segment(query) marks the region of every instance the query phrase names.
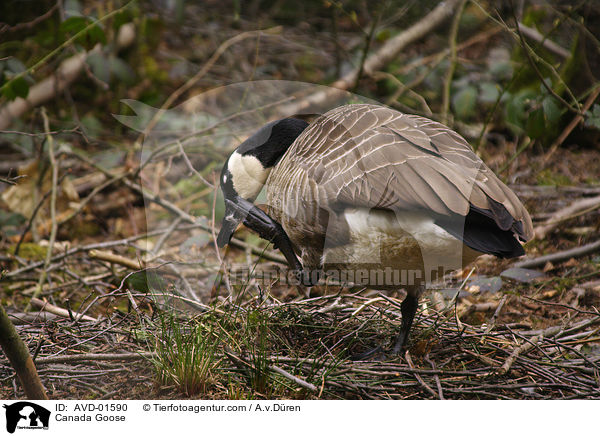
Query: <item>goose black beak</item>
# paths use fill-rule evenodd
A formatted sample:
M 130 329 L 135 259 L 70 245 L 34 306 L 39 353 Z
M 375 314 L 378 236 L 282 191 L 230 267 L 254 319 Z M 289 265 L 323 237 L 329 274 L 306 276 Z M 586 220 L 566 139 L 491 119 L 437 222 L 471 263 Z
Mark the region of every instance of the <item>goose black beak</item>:
M 239 225 L 244 222 L 250 211 L 253 205 L 253 204 L 239 197 L 236 197 L 232 199 L 225 198 L 225 215 L 221 224 L 221 228 L 217 237 L 217 245 L 221 248 L 228 244 Z
M 220 230 L 217 237 L 217 244 L 219 248 L 222 248 L 229 243 L 238 225 L 232 220 L 228 220 L 226 217 L 222 222 Z
M 257 233 L 260 237 L 273 243 L 275 248 L 280 250 L 288 262 L 290 269 L 301 272 L 302 270 L 302 265 L 296 256 L 294 252 L 292 244 L 288 236 L 280 224 L 251 202 L 239 196 L 229 198 L 225 197 L 225 216 L 222 222 L 221 229 L 217 237 L 217 246 L 222 247 L 229 243 L 237 227 L 242 223 L 247 227 Z

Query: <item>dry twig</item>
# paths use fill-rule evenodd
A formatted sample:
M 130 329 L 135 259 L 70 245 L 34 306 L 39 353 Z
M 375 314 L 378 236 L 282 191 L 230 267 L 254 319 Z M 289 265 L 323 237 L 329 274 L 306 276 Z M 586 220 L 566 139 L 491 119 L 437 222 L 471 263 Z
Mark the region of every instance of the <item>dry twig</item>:
M 585 256 L 600 250 L 600 240 L 592 242 L 576 248 L 560 251 L 550 254 L 534 258 L 526 259 L 513 264 L 514 267 L 529 268 L 542 266 L 549 262 L 559 262 L 573 258 Z
M 561 223 L 569 219 L 573 218 L 581 213 L 587 213 L 600 207 L 600 196 L 596 196 L 594 197 L 582 199 L 575 201 L 568 206 L 555 212 L 546 220 L 537 226 L 534 231 L 534 234 L 537 239 L 543 239 L 546 235 L 557 227 Z
M 42 115 L 44 123 L 44 127 L 46 134 L 46 140 L 48 144 L 48 153 L 52 175 L 52 183 L 50 203 L 51 227 L 50 235 L 44 263 L 44 267 L 38 281 L 38 285 L 36 290 L 33 294 L 32 298 L 37 298 L 40 294 L 42 292 L 43 286 L 47 278 L 47 273 L 52 257 L 52 252 L 56 236 L 58 225 L 56 218 L 56 207 L 58 183 L 58 172 L 59 168 L 54 153 L 54 139 L 50 133 L 49 122 L 45 108 L 42 108 Z M 31 303 L 28 303 L 25 309 L 26 312 L 30 310 Z
M 70 318 L 72 314 L 73 317 L 79 321 L 84 321 L 95 322 L 99 321 L 97 319 L 89 316 L 77 313 L 70 314 L 68 310 L 60 308 L 56 306 L 45 301 L 41 300 L 37 298 L 31 298 L 31 304 L 38 307 L 42 310 L 65 318 Z

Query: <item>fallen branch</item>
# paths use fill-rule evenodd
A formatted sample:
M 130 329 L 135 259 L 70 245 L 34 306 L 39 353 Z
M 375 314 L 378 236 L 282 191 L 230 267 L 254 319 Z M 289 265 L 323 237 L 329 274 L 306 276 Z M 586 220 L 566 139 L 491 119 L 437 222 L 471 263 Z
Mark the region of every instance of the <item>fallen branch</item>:
M 81 315 L 78 313 L 69 313 L 69 311 L 65 309 L 60 308 L 52 304 L 37 298 L 32 298 L 30 303 L 34 306 L 41 308 L 41 310 L 66 318 L 70 318 L 71 314 L 76 320 L 80 321 L 84 321 L 97 322 L 97 319 L 86 315 Z
M 582 246 L 567 250 L 561 251 L 531 259 L 527 259 L 517 262 L 512 265 L 513 267 L 530 268 L 542 266 L 549 262 L 558 262 L 587 255 L 600 250 L 600 240 L 586 244 Z
M 428 392 L 432 394 L 434 398 L 436 398 L 440 399 L 440 397 L 439 393 L 433 390 L 423 379 L 418 373 L 413 374 L 417 380 Z M 405 354 L 405 357 L 410 369 L 414 369 L 415 368 L 409 353 L 408 350 Z
M 72 355 L 41 357 L 36 359 L 36 364 L 68 363 L 90 361 L 132 361 L 152 358 L 158 355 L 154 352 L 139 352 L 135 353 L 89 353 Z
M 292 381 L 300 386 L 309 390 L 313 392 L 317 392 L 317 387 L 312 384 L 305 381 L 301 379 L 274 365 L 269 365 L 268 368 L 272 371 L 277 373 Z
M 520 354 L 528 351 L 536 345 L 539 340 L 542 337 L 538 335 L 534 337 L 530 340 L 525 342 L 520 346 L 514 349 L 512 353 L 509 356 L 504 363 L 501 368 L 498 369 L 498 374 L 503 375 L 507 373 L 510 369 Z
M 84 246 L 80 246 L 72 248 L 63 253 L 53 256 L 50 262 L 54 263 L 76 254 L 89 251 L 93 249 L 101 249 L 110 248 L 123 245 L 127 245 L 138 240 L 162 234 L 169 230 L 168 229 L 161 229 L 146 233 L 118 240 L 95 243 L 89 244 Z M 44 265 L 44 261 L 38 261 L 29 264 L 18 269 L 3 274 L 5 278 L 15 278 L 22 274 L 36 269 Z M 185 225 L 177 229 L 179 231 L 185 231 L 198 228 L 204 230 L 206 229 L 206 226 L 202 224 Z M 285 259 L 282 258 L 281 262 L 285 263 Z M 13 260 L 13 258 L 8 258 L 8 260 Z M 279 257 L 275 255 L 272 257 Z
M 6 129 L 15 119 L 19 118 L 31 108 L 38 106 L 60 94 L 75 81 L 84 68 L 87 59 L 90 54 L 100 52 L 101 47 L 98 43 L 91 51 L 79 53 L 74 56 L 63 61 L 53 75 L 39 82 L 30 88 L 27 97 L 24 99 L 20 97 L 0 108 L 0 130 Z M 131 23 L 120 26 L 117 38 L 117 46 L 120 50 L 126 48 L 134 42 L 135 36 L 134 25 Z
M 292 375 L 286 371 L 274 365 L 268 365 L 268 369 L 281 375 L 299 385 L 313 392 L 317 392 L 318 388 L 312 384 L 305 381 L 297 377 Z M 226 348 L 224 351 L 225 355 L 237 366 L 240 368 L 247 367 L 255 369 L 253 365 L 234 353 L 230 350 Z
M 575 201 L 568 206 L 555 212 L 546 220 L 534 229 L 534 236 L 538 239 L 543 239 L 546 235 L 557 227 L 561 223 L 576 216 L 581 212 L 588 212 L 600 207 L 600 196 L 588 198 Z
M 438 375 L 434 375 L 433 377 L 436 383 L 436 385 L 438 389 L 438 395 L 440 400 L 445 400 L 443 393 L 443 388 L 442 388 L 440 379 Z M 427 356 L 424 356 L 424 360 L 428 362 L 432 367 L 432 369 L 436 370 L 436 366 L 435 364 L 429 357 L 429 355 L 425 355 Z
M 574 332 L 596 324 L 600 323 L 600 315 L 599 317 L 584 320 L 570 326 L 556 325 L 558 326 L 552 326 L 545 329 L 539 330 L 524 331 L 518 332 L 522 335 L 533 336 L 542 335 L 545 337 L 549 337 L 562 336 L 566 334 L 570 334 Z
M 533 348 L 541 339 L 550 339 L 564 335 L 564 334 L 573 332 L 597 323 L 600 319 L 600 317 L 585 320 L 568 328 L 561 326 L 552 326 L 543 330 L 537 331 L 535 336 L 521 345 L 512 352 L 498 371 L 500 375 L 506 374 L 519 356 Z M 557 346 L 568 347 L 566 344 L 559 344 L 556 340 L 552 340 Z
M 375 52 L 368 56 L 364 63 L 363 68 L 364 73 L 369 75 L 380 70 L 391 61 L 395 59 L 406 46 L 424 37 L 453 14 L 457 6 L 461 0 L 449 0 L 441 2 L 428 14 L 412 26 L 389 40 Z M 335 95 L 339 96 L 340 90 L 348 90 L 353 86 L 359 73 L 359 67 L 354 69 L 339 79 L 326 89 L 319 91 L 304 98 L 299 102 L 290 104 L 281 108 L 280 113 L 284 116 L 289 116 L 300 113 L 309 112 L 311 107 L 316 106 L 328 101 L 335 100 Z
M 486 312 L 492 310 L 496 310 L 499 306 L 499 301 L 488 302 L 482 303 L 472 304 L 465 307 L 460 311 L 459 318 L 465 318 L 476 312 Z
M 90 258 L 96 259 L 123 266 L 136 271 L 145 267 L 142 261 L 136 261 L 113 253 L 108 251 L 96 250 L 90 250 L 89 255 Z
M 587 195 L 600 194 L 600 188 L 593 185 L 565 186 L 545 186 L 515 184 L 509 184 L 508 186 L 520 197 L 525 197 L 529 198 L 533 197 L 538 198 L 551 198 L 560 197 L 573 194 L 578 195 Z
M 508 297 L 509 296 L 505 294 L 502 298 L 497 307 L 487 326 L 481 341 L 483 342 L 485 335 L 488 335 L 494 327 L 496 323 L 496 321 Z
M 31 324 L 35 322 L 40 322 L 55 321 L 62 317 L 60 317 L 55 314 L 44 312 L 35 313 L 31 312 L 12 312 L 8 314 L 14 326 L 21 325 Z

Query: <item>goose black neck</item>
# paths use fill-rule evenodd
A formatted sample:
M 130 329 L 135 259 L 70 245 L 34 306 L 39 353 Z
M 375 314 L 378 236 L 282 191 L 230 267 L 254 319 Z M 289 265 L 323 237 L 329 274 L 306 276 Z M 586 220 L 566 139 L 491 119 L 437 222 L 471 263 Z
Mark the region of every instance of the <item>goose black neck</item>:
M 267 124 L 240 145 L 237 150 L 239 154 L 254 156 L 259 160 L 264 168 L 270 168 L 274 166 L 285 153 L 298 136 L 305 130 L 308 125 L 306 121 L 294 118 L 285 118 Z

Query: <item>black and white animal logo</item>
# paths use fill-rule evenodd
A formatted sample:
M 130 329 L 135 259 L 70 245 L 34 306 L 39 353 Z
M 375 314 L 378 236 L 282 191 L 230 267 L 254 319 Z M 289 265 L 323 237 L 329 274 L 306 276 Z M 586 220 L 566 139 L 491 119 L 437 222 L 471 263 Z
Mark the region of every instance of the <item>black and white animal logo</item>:
M 8 405 L 4 405 L 6 418 L 6 428 L 9 433 L 14 433 L 17 428 L 22 429 L 48 429 L 49 421 L 51 412 L 43 407 L 31 402 L 22 401 Z

